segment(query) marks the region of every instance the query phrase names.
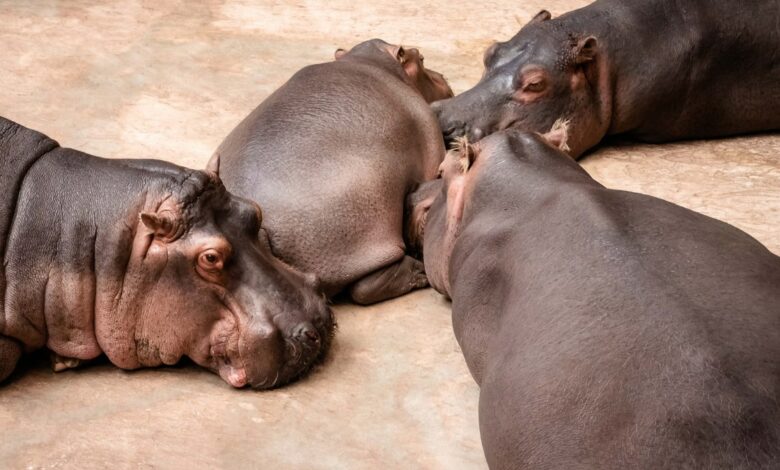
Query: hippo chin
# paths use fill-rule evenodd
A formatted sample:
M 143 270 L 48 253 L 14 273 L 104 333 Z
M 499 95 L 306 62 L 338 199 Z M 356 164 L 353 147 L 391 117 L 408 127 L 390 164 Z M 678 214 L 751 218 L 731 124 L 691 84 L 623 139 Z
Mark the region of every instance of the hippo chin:
M 240 123 L 217 149 L 209 167 L 219 170 L 228 190 L 262 204 L 273 252 L 294 267 L 318 275 L 328 297 L 347 290 L 353 301 L 366 304 L 388 299 L 427 285 L 423 264 L 417 257 L 419 224 L 404 207 L 407 200 L 423 182 L 433 179 L 445 153 L 440 130 L 428 102 L 453 95 L 443 76 L 425 68 L 419 50 L 392 45 L 377 39 L 359 44 L 349 51 L 337 50 L 335 61 L 309 66 L 298 72 Z M 427 198 L 409 198 L 424 207 Z
M 258 237 L 263 219 L 258 205 L 227 193 L 216 174 L 191 170 L 160 161 L 103 159 L 60 147 L 54 140 L 0 117 L 0 189 L 0 248 L 4 257 L 4 270 L 0 270 L 0 382 L 9 376 L 23 353 L 46 347 L 51 351 L 55 370 L 64 370 L 105 354 L 112 363 L 126 370 L 177 363 L 183 355 L 218 374 L 233 387 L 269 388 L 289 382 L 304 373 L 326 351 L 334 326 L 332 315 L 322 296 L 315 291 L 312 278 L 298 273 L 271 255 L 267 240 Z
M 448 141 L 464 135 L 474 142 L 487 135 L 510 127 L 545 133 L 558 118 L 570 120 L 569 154 L 577 158 L 608 135 L 621 134 L 651 143 L 694 138 L 709 138 L 780 129 L 780 35 L 777 0 L 757 0 L 739 4 L 726 0 L 637 0 L 600 0 L 554 19 L 543 10 L 510 40 L 493 44 L 484 53 L 484 75 L 477 85 L 454 98 L 433 104 Z
M 552 468 L 645 469 L 777 469 L 780 462 L 780 258 L 735 227 L 651 196 L 604 188 L 558 147 L 565 147 L 566 126 L 561 126 L 544 136 L 516 130 L 495 133 L 472 145 L 466 143 L 448 154 L 442 166 L 440 192 L 429 211 L 425 229 L 425 265 L 432 286 L 451 297 L 454 332 L 473 377 L 480 386 L 479 409 L 480 433 L 490 469 Z

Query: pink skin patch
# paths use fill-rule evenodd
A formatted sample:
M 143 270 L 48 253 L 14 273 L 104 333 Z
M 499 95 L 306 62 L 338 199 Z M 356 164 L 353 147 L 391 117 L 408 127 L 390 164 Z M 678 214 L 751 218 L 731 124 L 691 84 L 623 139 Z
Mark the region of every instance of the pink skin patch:
M 247 385 L 247 381 L 246 370 L 241 361 L 239 353 L 239 341 L 240 333 L 235 322 L 231 316 L 219 322 L 215 327 L 211 337 L 210 355 L 213 359 L 213 368 L 217 371 L 221 378 L 234 387 L 241 388 Z
M 236 368 L 223 362 L 219 365 L 219 373 L 220 377 L 232 386 L 236 388 L 241 388 L 247 385 L 246 373 L 244 368 Z

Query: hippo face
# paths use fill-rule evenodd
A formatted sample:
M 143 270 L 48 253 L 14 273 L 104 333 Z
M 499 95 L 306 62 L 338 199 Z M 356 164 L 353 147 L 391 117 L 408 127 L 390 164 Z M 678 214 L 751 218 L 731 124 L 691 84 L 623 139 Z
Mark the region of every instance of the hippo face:
M 390 44 L 380 39 L 372 39 L 359 44 L 348 51 L 339 48 L 335 53 L 335 60 L 341 60 L 345 58 L 360 59 L 384 59 L 388 56 L 401 65 L 409 83 L 419 92 L 428 103 L 451 98 L 453 93 L 443 75 L 424 67 L 424 58 L 418 48 Z
M 489 134 L 508 128 L 516 128 L 536 132 L 545 132 L 559 118 L 570 120 L 570 140 L 571 154 L 576 157 L 605 134 L 598 107 L 597 60 L 597 40 L 593 37 L 576 37 L 568 32 L 557 29 L 547 22 L 550 18 L 549 12 L 542 11 L 509 41 L 495 43 L 484 52 L 484 76 L 473 88 L 451 99 L 433 104 L 447 141 L 463 136 L 474 142 Z
M 327 349 L 334 327 L 332 315 L 322 296 L 314 289 L 316 281 L 293 270 L 272 255 L 267 236 L 261 228 L 262 212 L 256 204 L 229 194 L 213 173 L 197 173 L 186 184 L 198 189 L 183 190 L 188 195 L 167 197 L 156 210 L 142 213 L 133 251 L 141 256 L 132 256 L 125 285 L 130 281 L 145 292 L 143 298 L 135 308 L 135 330 L 129 350 L 134 347 L 138 366 L 152 366 L 176 363 L 184 354 L 198 364 L 215 372 L 234 387 L 272 388 L 290 381 L 306 372 Z M 128 363 L 120 357 L 128 349 L 114 346 L 105 351 L 115 363 Z

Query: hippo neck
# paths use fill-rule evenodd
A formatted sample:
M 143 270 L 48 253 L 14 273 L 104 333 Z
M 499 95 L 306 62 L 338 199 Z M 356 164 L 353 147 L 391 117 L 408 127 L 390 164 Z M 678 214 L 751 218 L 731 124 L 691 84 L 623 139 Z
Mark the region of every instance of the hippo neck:
M 39 158 L 26 174 L 18 194 L 16 213 L 9 232 L 5 255 L 6 275 L 3 334 L 15 338 L 31 350 L 46 346 L 61 356 L 90 360 L 105 351 L 102 338 L 98 342 L 96 330 L 101 317 L 123 317 L 128 309 L 119 309 L 126 286 L 138 281 L 126 277 L 142 209 L 152 211 L 175 181 L 174 176 L 186 173 L 171 165 L 144 161 L 110 160 L 94 157 L 78 151 L 56 147 Z M 136 318 L 124 317 L 111 321 L 118 332 L 132 335 Z M 123 367 L 137 367 L 135 363 L 118 364 Z

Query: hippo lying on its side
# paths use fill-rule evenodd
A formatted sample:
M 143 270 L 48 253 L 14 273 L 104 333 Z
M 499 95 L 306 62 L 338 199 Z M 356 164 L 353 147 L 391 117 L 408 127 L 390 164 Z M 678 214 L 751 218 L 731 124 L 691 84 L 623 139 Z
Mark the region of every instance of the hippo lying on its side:
M 319 275 L 325 295 L 332 296 L 347 288 L 354 302 L 368 304 L 394 297 L 427 285 L 422 262 L 408 254 L 419 248 L 415 221 L 404 215 L 405 198 L 423 182 L 434 178 L 445 153 L 440 130 L 428 102 L 453 95 L 442 76 L 424 68 L 420 52 L 374 40 L 362 43 L 348 52 L 337 50 L 336 61 L 303 68 L 240 123 L 217 149 L 209 168 L 218 168 L 228 190 L 262 204 L 273 253 L 294 267 Z M 419 204 L 425 205 L 426 197 L 418 197 Z
M 512 127 L 544 133 L 561 115 L 570 120 L 569 154 L 577 158 L 607 135 L 624 134 L 650 143 L 692 138 L 706 138 L 780 129 L 780 12 L 777 0 L 757 0 L 741 3 L 725 0 L 602 0 L 554 19 L 544 10 L 510 40 L 490 47 L 484 54 L 485 75 L 476 86 L 453 99 L 435 104 L 445 136 L 448 140 L 465 134 L 472 142 L 490 133 Z
M 570 158 L 533 134 L 513 130 L 494 134 L 473 145 L 449 153 L 443 164 L 443 187 L 428 213 L 425 231 L 425 265 L 432 286 L 452 298 L 454 330 L 472 374 L 480 386 L 479 420 L 483 446 L 491 469 L 547 468 L 646 469 L 710 468 L 777 468 L 780 464 L 780 258 L 745 233 L 732 226 L 650 196 L 603 188 Z M 546 136 L 561 145 L 561 130 Z
M 330 310 L 306 278 L 273 257 L 258 236 L 262 213 L 257 205 L 228 194 L 215 174 L 185 169 L 165 162 L 145 160 L 107 160 L 60 147 L 54 140 L 0 117 L 0 247 L 5 267 L 0 272 L 0 382 L 12 372 L 21 354 L 45 347 L 52 351 L 56 371 L 105 354 L 113 364 L 125 369 L 173 364 L 186 355 L 196 363 L 215 372 L 234 387 L 267 388 L 290 381 L 305 372 L 326 349 L 334 326 Z

